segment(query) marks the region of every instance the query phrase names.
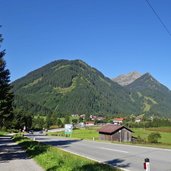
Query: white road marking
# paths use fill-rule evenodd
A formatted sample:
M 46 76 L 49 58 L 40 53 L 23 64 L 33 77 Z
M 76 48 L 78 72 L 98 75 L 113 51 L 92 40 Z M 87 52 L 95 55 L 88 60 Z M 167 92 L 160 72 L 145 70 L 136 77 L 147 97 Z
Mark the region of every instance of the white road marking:
M 100 147 L 100 149 L 102 149 L 112 151 L 123 153 L 129 153 L 129 152 L 121 150 L 112 149 L 103 147 Z
M 126 146 L 135 148 L 150 149 L 159 150 L 163 151 L 167 151 L 171 152 L 171 149 L 166 148 L 156 147 L 144 146 L 138 145 L 124 144 L 120 144 L 109 142 L 103 142 L 97 141 L 87 140 L 83 140 L 85 141 L 94 143 L 92 142 L 97 143 L 101 144 L 99 143 L 106 144 L 110 144 L 116 146 L 121 146 L 126 147 Z

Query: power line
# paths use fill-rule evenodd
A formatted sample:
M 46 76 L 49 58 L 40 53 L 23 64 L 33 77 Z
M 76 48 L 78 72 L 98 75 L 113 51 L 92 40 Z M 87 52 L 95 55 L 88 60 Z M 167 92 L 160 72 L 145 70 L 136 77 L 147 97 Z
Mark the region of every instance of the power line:
M 171 33 L 164 22 L 163 21 L 159 15 L 153 7 L 149 1 L 150 0 L 145 0 L 148 5 L 151 9 L 161 24 L 165 30 L 169 35 L 170 37 L 171 35 Z

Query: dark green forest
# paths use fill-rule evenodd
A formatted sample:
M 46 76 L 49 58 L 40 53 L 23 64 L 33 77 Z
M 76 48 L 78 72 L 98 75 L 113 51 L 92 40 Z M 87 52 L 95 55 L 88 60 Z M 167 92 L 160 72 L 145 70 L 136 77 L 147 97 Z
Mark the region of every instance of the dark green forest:
M 66 115 L 73 114 L 85 114 L 89 115 L 92 114 L 111 115 L 121 113 L 129 114 L 133 112 L 134 113 L 140 113 L 139 108 L 130 96 L 129 91 L 119 85 L 103 75 L 103 74 L 94 68 L 91 67 L 82 61 L 80 60 L 69 61 L 67 60 L 58 60 L 60 61 L 55 61 L 41 68 L 30 73 L 24 77 L 20 79 L 13 82 L 13 90 L 15 94 L 15 105 L 23 110 L 28 111 L 34 114 L 41 114 L 45 115 L 51 112 L 56 114 L 61 117 Z
M 142 113 L 145 113 L 149 115 L 163 116 L 167 117 L 171 117 L 171 91 L 165 86 L 159 82 L 153 77 L 148 73 L 145 74 L 136 80 L 132 83 L 124 87 L 132 93 L 132 96 L 137 98 L 137 104 L 138 102 L 142 109 Z
M 123 87 L 106 77 L 96 69 L 88 65 L 84 62 L 80 60 L 59 60 L 50 63 L 36 70 L 31 72 L 24 77 L 21 78 L 12 83 L 15 96 L 15 106 L 25 112 L 33 113 L 31 115 L 41 115 L 54 114 L 60 117 L 73 114 L 84 114 L 89 115 L 93 114 L 104 115 L 123 115 L 136 114 L 134 115 L 142 114 L 171 117 L 171 93 L 169 89 L 155 80 L 149 73 L 145 74 L 131 84 L 125 87 Z

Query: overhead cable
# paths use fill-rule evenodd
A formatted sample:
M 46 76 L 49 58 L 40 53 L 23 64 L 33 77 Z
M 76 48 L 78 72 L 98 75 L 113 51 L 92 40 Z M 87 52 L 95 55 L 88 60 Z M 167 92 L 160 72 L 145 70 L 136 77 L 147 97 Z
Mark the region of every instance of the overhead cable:
M 147 4 L 151 9 L 161 24 L 165 30 L 169 35 L 170 36 L 171 36 L 171 32 L 170 31 L 167 27 L 165 23 L 163 21 L 159 15 L 153 7 L 151 3 L 150 4 L 149 0 L 145 0 Z

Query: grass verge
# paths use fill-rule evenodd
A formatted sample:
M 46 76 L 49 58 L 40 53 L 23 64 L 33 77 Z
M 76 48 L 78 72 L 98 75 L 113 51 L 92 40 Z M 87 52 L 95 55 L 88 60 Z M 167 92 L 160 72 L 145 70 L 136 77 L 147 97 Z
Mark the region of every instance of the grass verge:
M 3 136 L 7 134 L 6 132 L 2 131 L 0 131 L 0 136 Z
M 25 149 L 29 157 L 34 158 L 40 166 L 41 166 L 47 171 L 95 171 L 121 171 L 120 169 L 114 168 L 108 165 L 95 162 L 91 160 L 72 154 L 64 151 L 58 148 L 47 145 L 41 143 L 36 141 L 31 141 L 33 140 L 18 135 L 13 137 L 14 142 L 15 141 Z

